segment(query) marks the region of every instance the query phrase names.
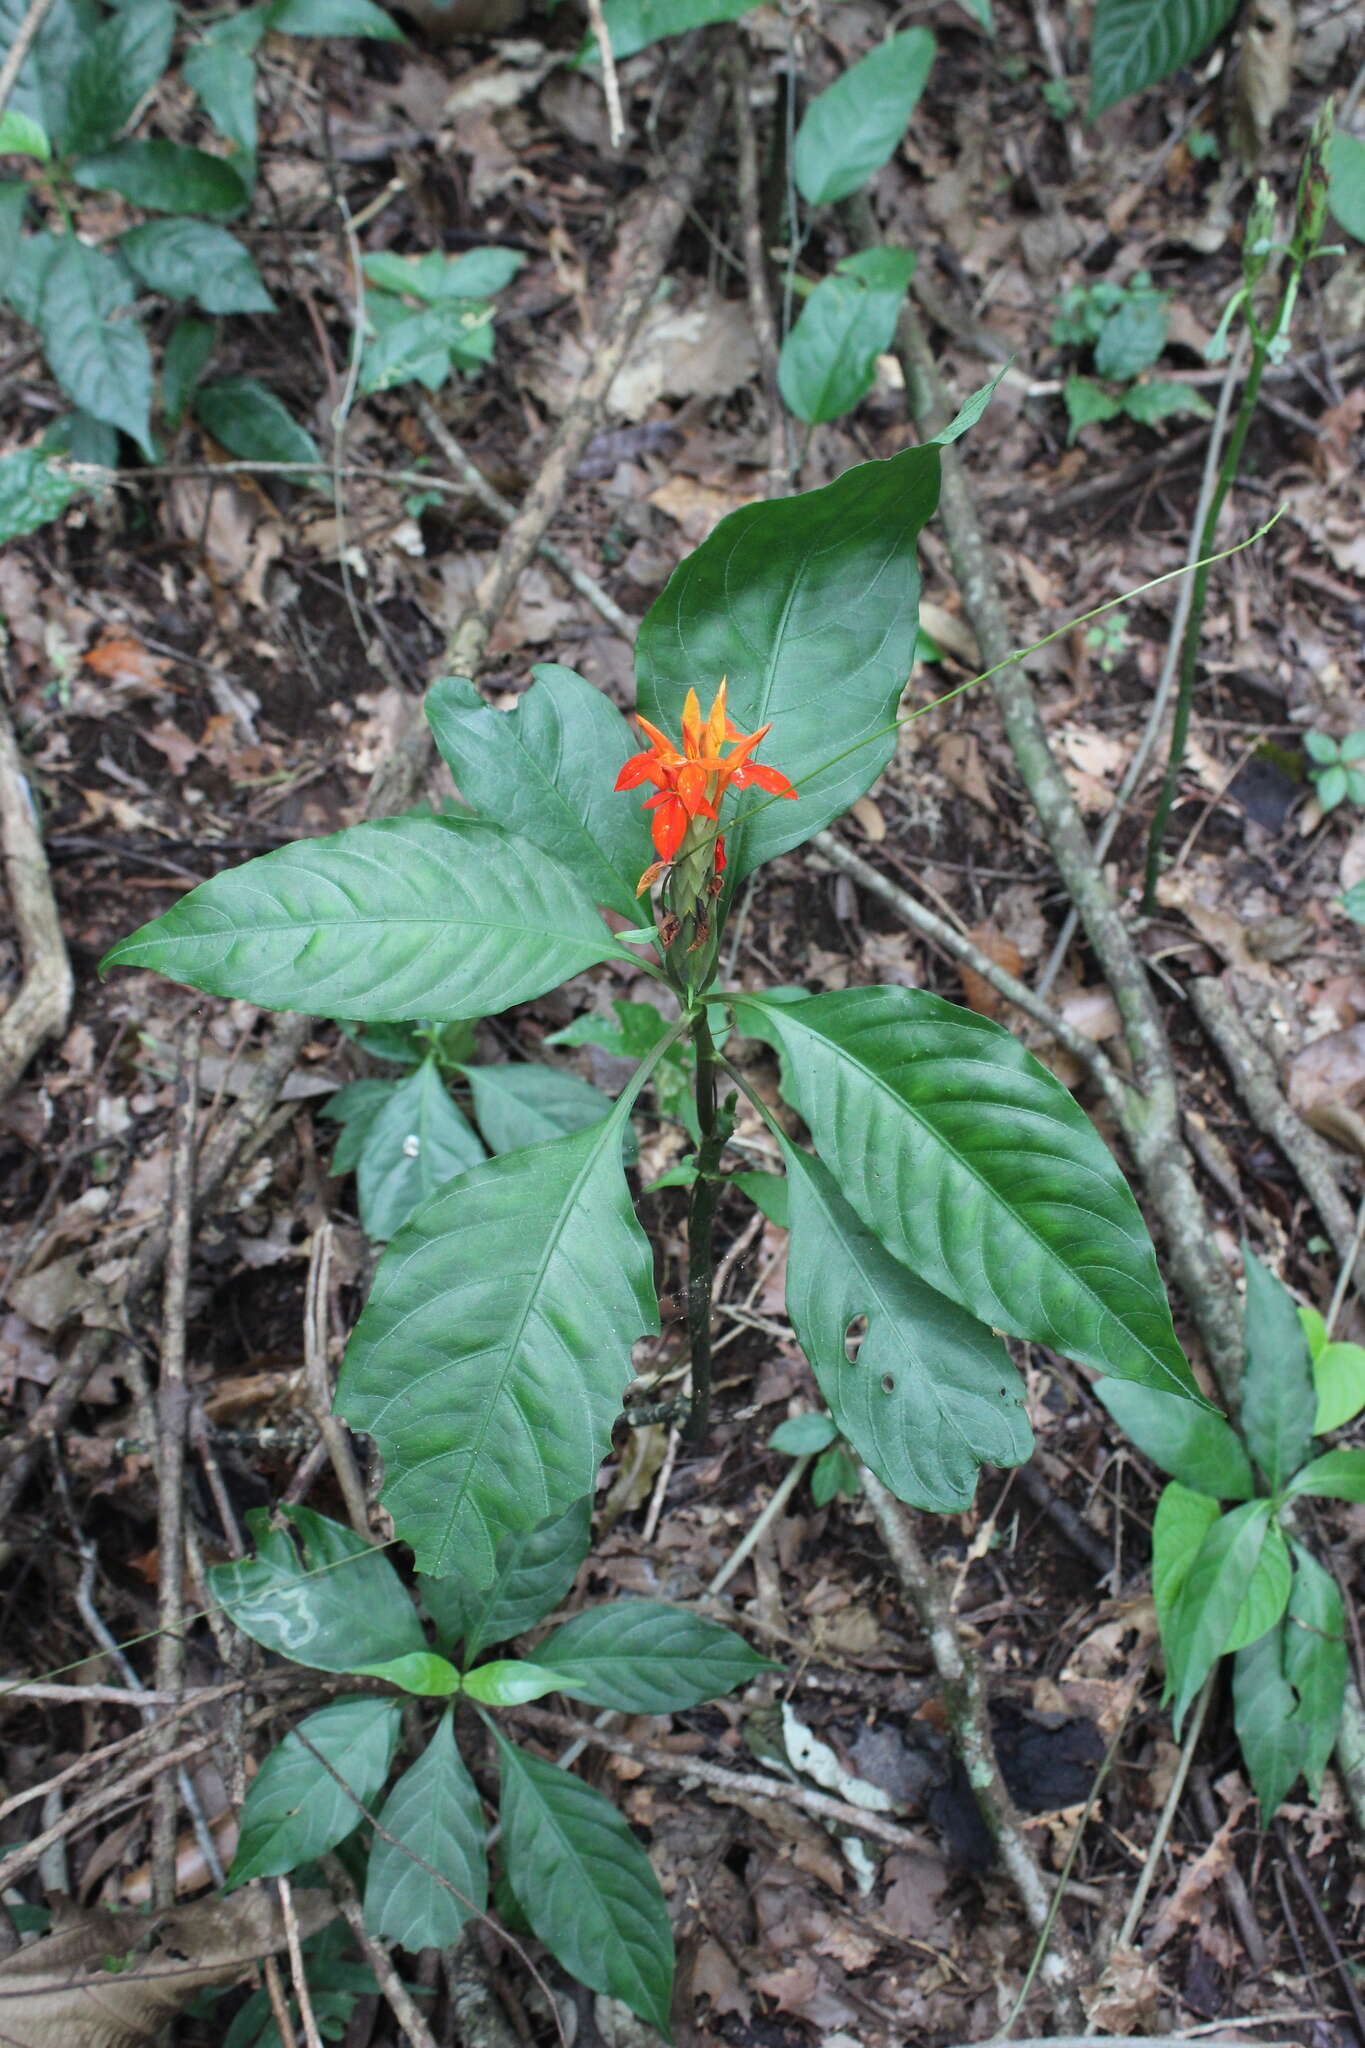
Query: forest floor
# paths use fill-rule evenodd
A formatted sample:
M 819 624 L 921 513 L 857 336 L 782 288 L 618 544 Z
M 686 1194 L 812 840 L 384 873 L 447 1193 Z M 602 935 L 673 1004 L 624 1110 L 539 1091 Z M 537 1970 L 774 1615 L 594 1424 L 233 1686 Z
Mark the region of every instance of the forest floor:
M 556 13 L 499 44 L 279 39 L 263 68 L 261 175 L 275 221 L 247 233 L 281 310 L 231 323 L 219 364 L 265 380 L 323 441 L 345 380 L 355 293 L 332 186 L 361 214 L 366 252 L 513 246 L 529 259 L 499 303 L 494 363 L 417 407 L 410 384 L 356 401 L 346 424 L 343 531 L 329 485 L 206 473 L 222 453 L 191 425 L 155 469 L 80 505 L 0 558 L 9 696 L 34 783 L 77 994 L 69 1023 L 0 1112 L 0 1401 L 21 1425 L 91 1328 L 120 1334 L 2 1531 L 4 1674 L 116 1685 L 91 1627 L 144 1640 L 157 1624 L 156 1479 L 147 1396 L 159 1337 L 155 1289 L 125 1329 L 122 1299 L 140 1246 L 168 1209 L 179 1044 L 192 1008 L 203 1014 L 202 1134 L 248 1091 L 269 1020 L 143 975 L 96 978 L 102 951 L 193 884 L 257 851 L 354 822 L 503 531 L 477 499 L 388 480 L 399 469 L 457 483 L 431 430 L 432 407 L 491 483 L 518 504 L 597 337 L 625 218 L 696 107 L 699 59 L 689 43 L 657 45 L 624 67 L 626 145 L 612 149 L 599 83 L 567 64 L 578 31 Z M 775 1684 L 625 1733 L 677 1757 L 672 1775 L 617 1753 L 585 1759 L 647 1841 L 675 1917 L 688 2041 L 763 2048 L 984 2042 L 1010 2017 L 1035 1945 L 952 1756 L 940 1681 L 861 1498 L 816 1504 L 800 1486 L 726 1587 L 721 1606 L 784 1666 Z M 1364 2046 L 1365 1848 L 1336 1778 L 1263 1831 L 1218 1691 L 1163 1846 L 1152 1841 L 1181 1760 L 1154 1666 L 1148 1544 L 1159 1475 L 1120 1440 L 1079 1370 L 1023 1355 L 1037 1455 L 1024 1473 L 986 1472 L 972 1514 L 917 1522 L 988 1680 L 1002 1765 L 1043 1867 L 1059 1870 L 1085 1817 L 1063 1916 L 1092 1965 L 1090 2030 Z M 1230 1260 L 1244 1231 L 1301 1299 L 1327 1309 L 1340 1265 L 1290 1164 L 1258 1129 L 1184 995 L 1191 974 L 1222 977 L 1358 1199 L 1365 1096 L 1365 962 L 1336 898 L 1365 874 L 1365 814 L 1348 802 L 1323 818 L 1305 773 L 1304 732 L 1365 726 L 1365 260 L 1358 247 L 1308 278 L 1288 360 L 1272 369 L 1222 537 L 1228 543 L 1287 505 L 1270 536 L 1217 569 L 1160 913 L 1141 930 L 1179 1059 L 1183 1117 Z M 1240 274 L 1239 229 L 1252 191 L 1227 134 L 1227 81 L 1189 73 L 1085 126 L 1046 103 L 1048 0 L 997 0 L 993 43 L 954 5 L 933 8 L 938 67 L 900 150 L 870 187 L 883 238 L 918 251 L 917 304 L 957 397 L 1013 364 L 963 454 L 1019 646 L 1185 561 L 1207 437 L 1202 420 L 1101 422 L 1068 445 L 1062 383 L 1078 357 L 1050 334 L 1066 286 L 1146 272 L 1172 299 L 1162 370 L 1215 399 L 1224 376 L 1201 353 Z M 328 1095 L 378 1065 L 323 1022 L 195 1236 L 190 1277 L 191 1517 L 209 1562 L 230 1542 L 206 1475 L 220 1476 L 232 1517 L 290 1493 L 339 1514 L 303 1372 L 306 1295 L 320 1232 L 330 1226 L 329 1350 L 336 1358 L 373 1264 L 349 1179 L 329 1177 Z M 602 422 L 559 505 L 550 538 L 638 621 L 683 553 L 764 488 L 768 437 L 735 232 L 735 137 L 726 125 Z M 575 1596 L 700 1598 L 790 1469 L 767 1439 L 817 1394 L 784 1320 L 784 1232 L 722 1211 L 717 1417 L 698 1453 L 658 1425 L 622 1433 L 600 1483 L 595 1546 Z M 847 844 L 1028 981 L 1043 969 L 1068 905 L 984 689 L 905 725 L 893 765 L 838 829 Z M 738 936 L 736 976 L 825 990 L 878 981 L 927 988 L 1009 1019 L 999 998 L 813 849 L 766 870 Z M 1101 826 L 1144 726 L 1175 603 L 1168 585 L 1054 641 L 1028 667 L 1086 821 Z M 568 663 L 628 708 L 634 691 L 628 642 L 542 559 L 522 576 L 494 631 L 480 683 L 495 704 L 513 703 L 536 660 Z M 854 1854 L 801 1806 L 689 1782 L 690 1756 L 744 1769 L 778 1738 L 819 1743 L 830 1786 L 879 1786 L 906 1845 Z M 745 24 L 763 147 L 793 54 L 814 91 L 885 32 L 890 9 L 852 0 L 822 15 L 759 9 Z M 1301 0 L 1293 70 L 1257 167 L 1287 196 L 1317 101 L 1349 89 L 1362 56 L 1357 10 Z M 7 1801 L 138 1725 L 134 1709 L 95 1697 L 0 1699 Z M 146 1897 L 147 1809 L 136 1794 L 64 1839 L 6 1902 L 64 1890 L 87 1904 Z M 479 1058 L 547 1057 L 610 1089 L 620 1067 L 592 1048 L 544 1051 L 547 1034 L 646 985 L 608 967 L 478 1029 Z M 887 355 L 867 399 L 803 448 L 801 489 L 913 443 L 899 363 Z M 906 702 L 927 703 L 978 665 L 938 527 L 924 534 L 925 620 L 942 660 L 916 666 Z M 669 1345 L 678 1343 L 686 1265 L 683 1193 L 645 1194 Z M 1119 1018 L 1087 947 L 1072 943 L 1052 998 L 1080 1030 L 1115 1049 Z M 13 324 L 2 425 L 15 443 L 63 403 Z M 1365 1508 L 1320 1504 L 1315 1529 L 1344 1586 L 1361 1590 Z M 1134 908 L 1155 767 L 1111 841 L 1109 875 Z M 485 1956 L 521 2040 L 552 2038 L 513 1956 Z M 1087 1077 L 1036 1025 L 1022 1033 L 1114 1137 Z M 678 1163 L 686 1133 L 642 1124 L 641 1184 Z M 2 1813 L 6 1850 L 63 1813 L 53 1793 Z M 223 1751 L 194 1769 L 205 1811 L 224 1814 L 236 1766 Z M 385 2006 L 362 1998 L 344 2038 L 355 2047 L 399 2039 Z M 580 2039 L 635 2040 L 618 2010 L 578 2003 Z M 1153 1855 L 1156 1875 L 1137 1938 L 1113 1948 L 1132 1890 Z M 235 1994 L 178 2023 L 178 2041 L 220 2040 Z M 834 215 L 802 257 L 817 276 L 850 250 Z M 196 1683 L 222 1672 L 202 1625 L 190 1644 Z M 103 231 L 119 202 L 94 196 L 86 226 Z M 0 935 L 0 972 L 17 987 L 19 952 Z M 1051 2032 L 1036 1993 L 1022 2030 Z

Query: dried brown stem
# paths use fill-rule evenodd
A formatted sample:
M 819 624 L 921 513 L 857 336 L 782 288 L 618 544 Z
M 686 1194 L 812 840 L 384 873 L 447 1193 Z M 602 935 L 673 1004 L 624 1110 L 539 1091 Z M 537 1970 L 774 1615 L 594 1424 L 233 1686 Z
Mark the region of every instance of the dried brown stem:
M 20 942 L 25 972 L 20 989 L 0 1019 L 0 1103 L 12 1092 L 34 1054 L 45 1041 L 62 1033 L 69 1015 L 74 985 L 30 788 L 9 715 L 0 703 L 0 836 L 11 917 Z
M 791 486 L 790 422 L 778 387 L 779 338 L 773 310 L 763 238 L 758 156 L 751 100 L 750 72 L 743 45 L 736 45 L 731 59 L 738 166 L 739 224 L 751 319 L 759 359 L 760 377 L 768 426 L 768 493 L 770 497 L 786 496 Z

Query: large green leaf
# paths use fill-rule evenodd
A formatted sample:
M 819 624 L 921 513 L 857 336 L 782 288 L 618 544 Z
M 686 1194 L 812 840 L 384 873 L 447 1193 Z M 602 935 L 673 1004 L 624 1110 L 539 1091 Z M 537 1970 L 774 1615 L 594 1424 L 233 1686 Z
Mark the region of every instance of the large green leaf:
M 1348 1670 L 1343 1599 L 1335 1578 L 1300 1544 L 1293 1544 L 1294 1571 L 1283 1634 L 1283 1670 L 1298 1694 L 1297 1717 L 1304 1731 L 1303 1768 L 1311 1794 L 1316 1800 L 1340 1723 Z
M 385 1500 L 399 1535 L 413 1547 L 421 1571 L 438 1577 L 458 1567 L 477 1585 L 494 1576 L 497 1547 L 508 1531 L 523 1530 L 591 1493 L 630 1374 L 630 1344 L 657 1324 L 650 1249 L 636 1218 L 621 1162 L 622 1131 L 631 1098 L 629 1091 L 612 1114 L 584 1132 L 507 1154 L 476 1168 L 429 1201 L 388 1248 L 343 1363 L 336 1404 L 348 1422 L 375 1437 L 386 1462 Z
M 1292 1296 L 1280 1281 L 1243 1245 L 1246 1286 L 1245 1327 L 1246 1358 L 1242 1385 L 1241 1426 L 1251 1453 L 1273 1492 L 1280 1491 L 1311 1455 L 1317 1404 L 1308 1343 Z
M 747 995 L 733 1005 L 738 1027 L 770 1039 L 782 1052 L 785 1094 L 809 1125 L 816 1148 L 846 1199 L 896 1259 L 980 1320 L 1114 1374 L 1199 1395 L 1176 1338 L 1151 1245 L 1134 1199 L 1105 1145 L 1065 1087 L 1000 1026 L 921 990 L 869 986 L 789 1002 Z
M 1302 1772 L 1306 1753 L 1306 1731 L 1298 1716 L 1297 1694 L 1285 1675 L 1283 1665 L 1284 1643 L 1289 1624 L 1283 1623 L 1237 1653 L 1233 1676 L 1234 1724 L 1244 1760 L 1262 1810 L 1262 1825 L 1267 1823 Z
M 61 142 L 65 154 L 78 154 L 103 148 L 132 117 L 145 94 L 157 83 L 169 62 L 177 15 L 171 0 L 124 0 L 92 36 L 73 65 L 67 81 L 65 122 Z
M 416 1610 L 384 1554 L 343 1526 L 304 1507 L 287 1505 L 282 1509 L 302 1537 L 302 1561 L 288 1532 L 272 1528 L 265 1510 L 254 1511 L 248 1519 L 257 1543 L 257 1556 L 216 1565 L 208 1573 L 209 1591 L 240 1629 L 268 1649 L 301 1665 L 345 1673 L 427 1648 Z
M 198 387 L 193 397 L 194 417 L 232 454 L 249 461 L 320 463 L 320 450 L 312 435 L 295 419 L 278 395 L 253 378 L 243 376 L 216 380 Z
M 109 316 L 125 307 L 133 296 L 131 285 L 112 259 L 71 236 L 62 237 L 42 269 L 37 317 L 49 366 L 63 389 L 82 410 L 128 434 L 150 458 L 155 455 L 149 424 L 153 366 L 147 340 L 133 318 L 116 319 Z
M 166 219 L 142 224 L 121 236 L 118 248 L 143 283 L 173 299 L 191 299 L 209 313 L 223 314 L 273 310 L 273 302 L 246 247 L 225 229 L 210 223 L 189 219 Z
M 207 991 L 264 1005 L 359 1020 L 452 1019 L 491 1014 L 528 999 L 619 950 L 604 924 L 568 873 L 530 844 L 480 819 L 410 816 L 361 824 L 325 838 L 295 842 L 202 883 L 162 916 L 115 944 L 101 965 L 148 968 Z
M 365 1921 L 371 1932 L 408 1950 L 449 1947 L 472 1914 L 481 1912 L 487 1903 L 488 1883 L 484 1820 L 478 1791 L 456 1747 L 452 1714 L 444 1714 L 423 1754 L 395 1784 L 378 1817 L 382 1833 L 377 1831 L 371 1852 L 365 1892 Z
M 1088 116 L 1092 119 L 1120 100 L 1170 76 L 1206 48 L 1230 20 L 1240 0 L 1097 0 L 1091 43 L 1091 93 Z
M 1183 1397 L 1132 1382 L 1102 1377 L 1093 1388 L 1116 1421 L 1144 1454 L 1184 1486 L 1217 1500 L 1246 1500 L 1257 1491 L 1250 1462 L 1237 1434 L 1222 1417 L 1199 1408 Z
M 463 1639 L 466 1664 L 489 1646 L 512 1639 L 554 1609 L 568 1592 L 589 1549 L 592 1500 L 586 1494 L 562 1512 L 547 1517 L 529 1529 L 508 1532 L 498 1544 L 491 1580 L 480 1587 L 461 1569 L 437 1578 L 418 1575 L 423 1603 L 447 1646 Z
M 66 131 L 66 104 L 69 85 L 83 52 L 98 34 L 104 15 L 96 0 L 56 0 L 45 11 L 21 68 L 10 99 L 10 106 L 36 121 L 56 144 L 63 144 Z M 0 0 L 0 54 L 9 52 L 29 11 L 30 0 Z
M 563 1691 L 596 1705 L 630 1713 L 658 1714 L 686 1709 L 734 1690 L 762 1671 L 778 1668 L 732 1631 L 709 1619 L 659 1601 L 618 1599 L 580 1613 L 550 1633 L 532 1652 L 532 1660 L 558 1674 Z
M 877 357 L 890 346 L 915 259 L 911 252 L 892 248 L 869 248 L 846 259 L 816 286 L 782 345 L 777 377 L 784 402 L 799 419 L 814 424 L 832 420 L 855 406 L 873 384 Z
M 243 211 L 249 196 L 238 170 L 224 159 L 201 150 L 158 138 L 126 140 L 104 151 L 79 158 L 70 169 L 75 183 L 90 189 L 116 192 L 137 206 L 174 214 L 188 212 L 227 217 Z
M 759 0 L 605 0 L 604 16 L 615 59 L 621 61 L 665 36 L 736 19 L 757 4 Z M 588 44 L 588 54 L 592 55 L 596 45 Z
M 464 1067 L 462 1071 L 471 1084 L 475 1116 L 488 1145 L 497 1154 L 588 1127 L 610 1112 L 612 1100 L 586 1080 L 566 1070 L 532 1062 L 509 1062 L 486 1067 Z M 628 1162 L 634 1159 L 637 1148 L 633 1131 L 628 1124 L 623 1134 Z
M 360 1698 L 340 1701 L 304 1718 L 267 1757 L 249 1786 L 241 1811 L 239 1839 L 229 1878 L 230 1885 L 288 1872 L 326 1853 L 349 1835 L 362 1819 L 361 1806 L 371 1806 L 387 1778 L 401 1726 L 402 1706 L 392 1699 Z M 319 1752 L 346 1783 L 339 1786 L 314 1751 Z
M 638 877 L 652 857 L 648 821 L 638 807 L 639 796 L 614 792 L 615 772 L 639 744 L 623 717 L 602 692 L 560 664 L 537 664 L 532 685 L 511 713 L 492 709 L 465 678 L 440 678 L 427 693 L 426 710 L 436 742 L 462 795 L 476 810 L 546 850 L 575 876 L 593 899 L 635 920 Z
M 1214 1521 L 1188 1569 L 1161 1632 L 1167 1667 L 1167 1695 L 1173 1700 L 1173 1721 L 1177 1737 L 1187 1708 L 1230 1641 L 1271 1524 L 1269 1502 L 1253 1501 L 1237 1507 Z
M 798 783 L 798 801 L 742 793 L 734 809 L 737 819 L 763 806 L 752 822 L 727 826 L 728 876 L 737 877 L 802 842 L 848 807 L 879 776 L 895 749 L 892 722 L 915 655 L 920 585 L 915 553 L 919 533 L 938 505 L 940 449 L 927 445 L 853 468 L 825 488 L 739 509 L 722 520 L 705 542 L 679 565 L 644 620 L 636 646 L 640 710 L 658 725 L 677 733 L 687 691 L 694 686 L 704 700 L 728 673 L 730 716 L 746 731 L 771 720 L 773 728 L 759 755 Z
M 865 1463 L 899 1498 L 929 1511 L 958 1514 L 971 1506 L 980 1464 L 1015 1465 L 1030 1456 L 1033 1441 L 1024 1406 L 1024 1388 L 1000 1341 L 982 1324 L 891 1256 L 844 1200 L 827 1168 L 801 1148 L 784 1143 L 791 1234 L 787 1272 L 787 1309 L 839 1429 Z M 849 1359 L 845 1334 L 859 1317 L 867 1322 L 855 1360 Z
M 495 1730 L 502 1785 L 500 1808 L 506 1869 L 511 1888 L 533 1931 L 572 1975 L 594 1990 L 615 1996 L 671 2041 L 670 2012 L 674 1959 L 669 1915 L 650 1861 L 617 1810 L 599 1793 L 552 1764 L 512 1746 Z
M 812 205 L 831 204 L 858 190 L 893 154 L 924 88 L 936 52 L 935 37 L 926 27 L 913 27 L 884 41 L 847 69 L 807 107 L 796 136 L 791 167 L 802 196 Z
M 390 1240 L 435 1190 L 484 1160 L 485 1147 L 448 1092 L 435 1060 L 430 1057 L 411 1075 L 392 1086 L 374 1118 L 367 1123 L 356 1170 L 360 1218 L 367 1235 L 379 1242 Z

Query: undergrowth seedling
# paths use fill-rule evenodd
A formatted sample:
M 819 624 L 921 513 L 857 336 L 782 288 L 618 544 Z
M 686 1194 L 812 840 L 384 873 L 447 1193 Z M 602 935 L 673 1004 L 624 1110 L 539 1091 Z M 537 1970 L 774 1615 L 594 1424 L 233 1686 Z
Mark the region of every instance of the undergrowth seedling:
M 1315 730 L 1305 733 L 1304 746 L 1309 758 L 1308 774 L 1313 784 L 1322 812 L 1326 814 L 1348 799 L 1354 804 L 1365 805 L 1365 730 L 1355 731 L 1338 740 L 1324 732 Z
M 1069 440 L 1073 444 L 1083 426 L 1124 414 L 1148 426 L 1176 413 L 1210 417 L 1212 408 L 1193 386 L 1168 378 L 1138 381 L 1162 357 L 1167 339 L 1169 294 L 1156 290 L 1147 272 L 1137 272 L 1126 286 L 1109 279 L 1073 286 L 1061 297 L 1052 325 L 1053 345 L 1086 351 L 1093 359 L 1094 377 L 1072 371 L 1066 379 L 1063 393 L 1070 425 Z

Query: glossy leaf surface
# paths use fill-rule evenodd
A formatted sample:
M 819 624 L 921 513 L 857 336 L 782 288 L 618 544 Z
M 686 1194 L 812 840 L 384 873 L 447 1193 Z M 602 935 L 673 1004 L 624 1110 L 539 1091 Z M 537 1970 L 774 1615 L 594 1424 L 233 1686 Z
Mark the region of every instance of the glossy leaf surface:
M 790 1202 L 787 1304 L 792 1323 L 831 1410 L 833 1421 L 869 1468 L 901 1499 L 933 1512 L 957 1513 L 971 1505 L 980 1464 L 1015 1465 L 1030 1456 L 1033 1438 L 1024 1409 L 1024 1388 L 999 1339 L 981 1323 L 890 1255 L 844 1200 L 826 1167 L 799 1147 L 783 1146 Z M 867 1319 L 855 1359 L 849 1360 L 846 1333 L 858 1317 Z
M 440 1021 L 492 1013 L 537 994 L 617 950 L 606 927 L 568 874 L 534 847 L 480 820 L 408 817 L 358 825 L 328 837 L 290 844 L 199 885 L 164 915 L 118 943 L 101 964 L 149 968 L 217 995 L 356 1020 L 422 1018 Z
M 559 1605 L 573 1584 L 590 1544 L 591 1498 L 586 1495 L 559 1514 L 549 1516 L 530 1529 L 510 1532 L 498 1544 L 492 1578 L 481 1588 L 472 1583 L 465 1571 L 456 1570 L 442 1578 L 419 1576 L 422 1599 L 445 1644 L 452 1645 L 463 1639 L 465 1663 L 472 1662 L 486 1647 L 513 1639 Z
M 817 1151 L 853 1209 L 896 1259 L 982 1321 L 1123 1377 L 1194 1392 L 1194 1384 L 1173 1329 L 1153 1250 L 1134 1199 L 1105 1145 L 1067 1090 L 1000 1026 L 921 990 L 867 987 L 782 1003 L 754 995 L 734 1004 L 737 1026 L 774 1042 L 783 1058 L 784 1092 L 809 1125 Z
M 808 105 L 795 138 L 792 166 L 798 189 L 810 205 L 831 204 L 858 190 L 894 153 L 928 77 L 937 46 L 930 30 L 916 26 L 886 40 L 849 67 Z
M 669 1915 L 650 1861 L 617 1810 L 599 1793 L 565 1771 L 509 1744 L 494 1730 L 502 1781 L 501 1814 L 506 1870 L 513 1891 L 534 1932 L 571 1974 L 593 1989 L 614 1996 L 671 2040 L 670 2011 L 674 1960 Z
M 346 1672 L 427 1648 L 415 1608 L 387 1558 L 343 1526 L 298 1505 L 282 1508 L 302 1539 L 302 1560 L 288 1533 L 271 1527 L 266 1512 L 257 1510 L 248 1518 L 257 1542 L 257 1556 L 216 1565 L 208 1573 L 209 1590 L 239 1628 L 268 1649 L 295 1662 L 324 1670 Z
M 340 1701 L 304 1718 L 267 1757 L 250 1783 L 241 1811 L 239 1840 L 228 1881 L 234 1885 L 259 1877 L 283 1874 L 326 1853 L 349 1835 L 362 1819 L 361 1805 L 372 1807 L 387 1777 L 401 1727 L 401 1703 L 391 1699 L 359 1698 Z M 320 1752 L 354 1795 L 337 1783 L 314 1751 Z
M 494 1153 L 502 1153 L 587 1128 L 611 1112 L 612 1100 L 583 1078 L 567 1070 L 533 1062 L 508 1062 L 485 1067 L 466 1067 L 461 1070 L 471 1085 L 475 1114 L 484 1137 Z M 627 1160 L 633 1159 L 637 1146 L 628 1123 L 623 1134 Z
M 1146 1456 L 1183 1486 L 1218 1500 L 1246 1500 L 1257 1491 L 1249 1459 L 1237 1434 L 1222 1417 L 1196 1407 L 1184 1397 L 1129 1381 L 1101 1378 L 1094 1390 L 1120 1426 Z
M 626 1101 L 586 1132 L 503 1156 L 474 1169 L 429 1202 L 389 1246 L 348 1349 L 338 1390 L 337 1407 L 353 1427 L 370 1432 L 384 1453 L 385 1502 L 424 1572 L 438 1576 L 459 1567 L 477 1585 L 493 1577 L 498 1543 L 590 1494 L 629 1378 L 631 1343 L 657 1324 L 650 1249 L 636 1218 L 620 1159 Z
M 376 1936 L 413 1951 L 449 1946 L 471 1914 L 487 1904 L 488 1882 L 484 1819 L 478 1792 L 456 1747 L 451 1714 L 444 1714 L 422 1755 L 395 1784 L 378 1816 L 384 1834 L 377 1833 L 371 1850 L 364 1903 L 366 1925 Z
M 661 1602 L 619 1599 L 578 1614 L 549 1634 L 532 1652 L 532 1660 L 558 1673 L 561 1689 L 594 1705 L 650 1714 L 678 1711 L 730 1692 L 764 1670 L 776 1668 L 734 1632 L 706 1618 Z
M 379 1242 L 390 1240 L 434 1191 L 487 1157 L 483 1144 L 448 1092 L 434 1059 L 427 1059 L 414 1073 L 392 1086 L 365 1127 L 356 1169 L 360 1219 L 368 1235 Z
M 914 660 L 920 587 L 916 556 L 917 536 L 938 505 L 940 450 L 928 445 L 856 467 L 820 490 L 742 508 L 723 519 L 704 543 L 679 565 L 644 620 L 635 648 L 640 710 L 663 729 L 677 732 L 689 688 L 704 696 L 728 674 L 730 715 L 744 731 L 773 722 L 759 756 L 798 783 L 797 802 L 746 792 L 726 803 L 738 821 L 762 807 L 749 823 L 727 824 L 728 881 L 804 841 L 848 807 L 881 774 L 895 747 L 890 725 Z

